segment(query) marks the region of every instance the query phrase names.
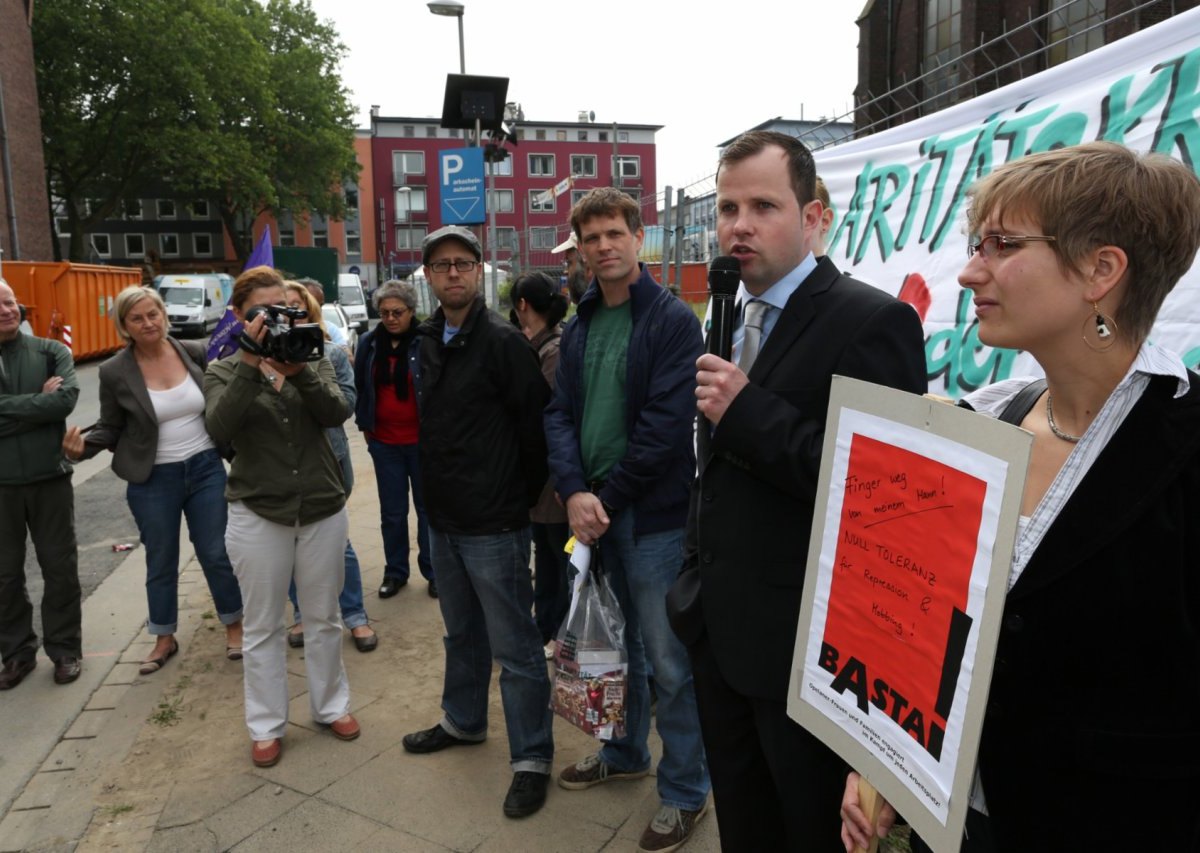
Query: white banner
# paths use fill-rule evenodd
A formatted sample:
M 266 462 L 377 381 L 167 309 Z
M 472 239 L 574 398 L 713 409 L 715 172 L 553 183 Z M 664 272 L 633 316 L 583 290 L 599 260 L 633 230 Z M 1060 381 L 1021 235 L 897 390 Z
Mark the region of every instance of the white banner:
M 1004 378 L 1041 373 L 1029 355 L 980 345 L 971 295 L 957 284 L 957 275 L 966 262 L 965 192 L 972 182 L 1006 161 L 1031 153 L 1103 138 L 1139 150 L 1169 154 L 1196 170 L 1200 147 L 1200 10 L 1191 10 L 1062 65 L 910 123 L 816 153 L 817 167 L 828 187 L 837 215 L 829 240 L 829 256 L 840 268 L 912 303 L 923 316 L 930 390 L 955 397 Z M 1190 368 L 1200 363 L 1200 268 L 1194 267 L 1167 298 L 1151 336 L 1155 342 L 1180 354 Z

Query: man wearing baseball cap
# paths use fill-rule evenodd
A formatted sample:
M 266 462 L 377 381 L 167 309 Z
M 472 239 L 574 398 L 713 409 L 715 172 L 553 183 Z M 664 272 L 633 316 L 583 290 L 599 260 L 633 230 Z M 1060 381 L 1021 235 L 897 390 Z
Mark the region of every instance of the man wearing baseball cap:
M 523 818 L 543 805 L 553 756 L 549 684 L 540 634 L 531 614 L 530 537 L 529 508 L 537 502 L 549 471 L 541 417 L 550 393 L 534 351 L 518 330 L 488 309 L 479 293 L 482 251 L 472 231 L 449 225 L 429 234 L 423 244 L 424 273 L 441 305 L 418 330 L 420 341 L 414 375 L 420 421 L 419 460 L 430 532 L 431 555 L 445 628 L 446 661 L 441 720 L 433 727 L 404 736 L 403 745 L 410 753 L 432 753 L 452 746 L 480 744 L 487 736 L 488 695 L 493 657 L 501 665 L 500 686 L 514 776 L 503 806 L 506 816 Z
M 570 300 L 573 304 L 578 305 L 589 284 L 590 275 L 587 264 L 579 252 L 576 235 L 572 229 L 569 238 L 551 250 L 553 254 L 565 254 L 564 262 L 566 283 Z

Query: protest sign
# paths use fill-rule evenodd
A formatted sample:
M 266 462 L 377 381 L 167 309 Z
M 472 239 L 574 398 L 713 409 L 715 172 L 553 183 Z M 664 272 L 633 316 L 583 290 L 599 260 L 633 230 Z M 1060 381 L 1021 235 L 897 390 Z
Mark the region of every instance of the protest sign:
M 789 715 L 836 751 L 875 786 L 936 849 L 957 849 L 965 818 L 1032 436 L 1024 431 L 958 407 L 855 380 L 834 377 L 788 704 Z

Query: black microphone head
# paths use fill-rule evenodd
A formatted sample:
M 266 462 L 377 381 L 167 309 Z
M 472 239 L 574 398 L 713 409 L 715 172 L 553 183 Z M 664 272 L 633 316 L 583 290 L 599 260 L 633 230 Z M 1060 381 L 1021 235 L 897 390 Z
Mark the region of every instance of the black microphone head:
M 708 274 L 708 283 L 711 296 L 720 297 L 732 297 L 736 295 L 741 275 L 740 262 L 737 258 L 729 256 L 719 256 L 712 261 Z

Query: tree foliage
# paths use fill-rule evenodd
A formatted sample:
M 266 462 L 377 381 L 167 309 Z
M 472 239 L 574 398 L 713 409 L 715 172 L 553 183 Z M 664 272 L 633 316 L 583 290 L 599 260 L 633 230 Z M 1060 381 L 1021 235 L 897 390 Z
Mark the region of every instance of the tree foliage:
M 332 25 L 319 21 L 306 0 L 91 0 L 40 0 L 33 24 L 50 195 L 64 203 L 72 237 L 71 259 L 84 258 L 84 231 L 118 212 L 123 201 L 164 183 L 178 195 L 208 199 L 215 205 L 241 259 L 249 255 L 251 223 L 262 212 L 288 210 L 295 214 L 317 213 L 337 219 L 344 214 L 343 182 L 357 178 L 351 105 L 337 70 L 345 49 Z

